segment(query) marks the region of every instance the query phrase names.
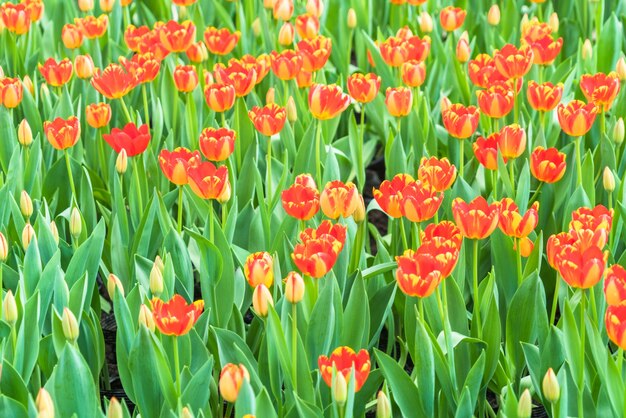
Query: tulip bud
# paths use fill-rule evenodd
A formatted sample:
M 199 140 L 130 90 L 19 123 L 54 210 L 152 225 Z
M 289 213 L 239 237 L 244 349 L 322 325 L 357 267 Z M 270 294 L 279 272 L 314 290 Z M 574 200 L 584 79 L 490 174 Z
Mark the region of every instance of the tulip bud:
M 35 91 L 35 88 L 33 83 L 31 79 L 28 75 L 25 75 L 22 80 L 22 84 L 24 88 L 25 88 L 32 94 L 30 95 L 34 95 Z
M 620 144 L 623 142 L 625 134 L 625 126 L 624 121 L 622 117 L 620 117 L 616 122 L 613 128 L 613 139 L 616 144 Z
M 54 404 L 50 395 L 48 391 L 44 388 L 40 388 L 35 402 L 38 413 L 36 418 L 55 418 L 55 413 Z
M 41 84 L 40 89 L 40 94 L 42 97 L 49 98 L 50 93 L 47 84 Z
M 70 232 L 71 236 L 75 238 L 75 239 L 79 237 L 82 231 L 82 221 L 80 213 L 76 206 L 71 210 L 70 219 Z
M 388 398 L 383 391 L 379 391 L 377 397 L 376 418 L 391 418 L 391 406 Z
M 31 145 L 33 141 L 33 137 L 31 128 L 27 120 L 23 119 L 20 123 L 18 127 L 18 141 L 22 146 L 27 147 Z
M 462 36 L 459 40 L 456 47 L 456 56 L 458 60 L 460 63 L 464 63 L 468 61 L 471 53 L 468 41 Z
M 219 390 L 222 397 L 225 401 L 232 403 L 236 402 L 243 380 L 250 381 L 249 373 L 243 364 L 236 365 L 232 363 L 227 363 L 223 368 L 220 374 L 219 383 Z
M 57 245 L 59 244 L 59 236 L 58 229 L 54 220 L 52 220 L 49 225 L 51 233 Z
M 224 188 L 219 196 L 218 196 L 216 200 L 221 204 L 225 203 L 226 202 L 230 199 L 231 195 L 231 187 L 229 182 L 227 182 Z
M 194 418 L 194 416 L 188 407 L 184 407 L 181 411 L 180 416 L 180 418 Z
M 488 23 L 493 26 L 497 26 L 499 24 L 501 16 L 499 7 L 496 3 L 490 7 L 490 8 L 488 12 L 487 19 Z
M 560 388 L 558 380 L 552 368 L 549 368 L 543 380 L 542 385 L 543 394 L 546 400 L 551 403 L 555 403 L 559 400 L 560 396 Z
M 361 221 L 365 220 L 366 214 L 366 209 L 364 203 L 363 196 L 359 194 L 358 197 L 358 203 L 355 210 L 352 215 L 354 221 L 358 223 L 363 222 Z
M 256 18 L 252 23 L 252 30 L 255 36 L 258 37 L 261 35 L 262 31 L 262 25 L 260 19 L 261 18 Z
M 35 232 L 34 229 L 30 223 L 26 223 L 22 232 L 22 245 L 25 252 L 32 240 L 35 236 Z
M 264 284 L 259 284 L 255 289 L 252 296 L 253 308 L 257 315 L 264 318 L 267 317 L 269 309 L 269 305 L 274 305 L 274 303 L 271 294 L 268 289 Z
M 116 161 L 116 165 L 115 165 L 117 173 L 121 175 L 122 175 L 126 172 L 128 164 L 128 160 L 127 153 L 125 149 L 122 149 L 118 155 Z
M 591 51 L 593 51 L 591 43 L 589 39 L 586 39 L 583 44 L 582 49 L 581 55 L 583 60 L 587 60 L 592 58 L 593 52 Z
M 306 9 L 307 13 L 315 16 L 319 18 L 323 13 L 324 9 L 324 5 L 323 0 L 307 0 L 306 7 Z
M 163 277 L 163 270 L 160 264 L 157 263 L 156 258 L 151 270 L 149 278 L 149 285 L 151 293 L 155 296 L 159 296 L 163 292 L 164 288 Z M 161 259 L 157 256 L 159 260 Z
M 116 0 L 100 0 L 99 2 L 100 8 L 103 12 L 108 13 L 112 11 L 115 1 Z
M 292 96 L 291 95 L 288 99 L 286 107 L 287 114 L 287 118 L 290 123 L 294 123 L 297 121 L 298 117 L 297 112 L 297 108 L 294 100 Z
M 79 326 L 76 318 L 74 314 L 66 307 L 63 311 L 62 320 L 62 327 L 65 338 L 70 342 L 73 343 L 78 339 L 79 333 Z
M 22 216 L 28 220 L 31 216 L 33 212 L 33 206 L 32 201 L 28 193 L 24 190 L 21 192 L 20 199 L 20 209 Z
M 8 256 L 8 243 L 5 236 L 0 231 L 0 262 L 4 262 L 7 260 Z
M 529 19 L 528 14 L 525 13 L 522 18 L 520 22 L 520 27 L 523 31 L 523 29 L 529 23 Z
M 621 81 L 626 81 L 626 61 L 624 57 L 622 55 L 617 62 L 616 67 L 616 72 L 618 76 Z
M 614 191 L 615 189 L 615 179 L 613 174 L 610 168 L 608 166 L 604 168 L 603 175 L 603 186 L 605 190 L 605 191 L 610 192 L 609 193 Z
M 433 21 L 431 16 L 428 12 L 424 11 L 422 11 L 418 19 L 419 23 L 420 29 L 423 33 L 428 33 L 432 32 L 433 28 Z
M 76 75 L 82 79 L 92 78 L 94 71 L 94 64 L 92 58 L 88 55 L 78 55 L 75 59 L 75 63 L 74 67 Z
M 79 8 L 82 12 L 87 12 L 91 11 L 94 7 L 94 0 L 78 0 L 78 4 Z
M 528 389 L 525 389 L 520 398 L 518 403 L 517 414 L 518 418 L 529 418 L 532 413 L 532 400 L 530 392 Z
M 140 308 L 138 323 L 144 326 L 150 330 L 150 331 L 154 332 L 155 328 L 155 324 L 153 315 L 151 310 L 143 303 Z
M 108 411 L 107 414 L 107 418 L 122 418 L 123 416 L 123 410 L 121 405 L 117 398 L 113 397 L 112 397 L 109 403 Z
M 549 20 L 549 25 L 552 30 L 552 32 L 557 33 L 559 29 L 559 20 L 558 16 L 556 12 L 554 12 L 550 15 Z
M 122 284 L 120 280 L 116 275 L 111 273 L 108 277 L 107 284 L 107 288 L 110 299 L 113 300 L 115 294 L 115 290 L 116 286 L 118 288 L 120 293 L 124 296 L 124 289 Z
M 347 25 L 349 29 L 353 29 L 357 27 L 357 17 L 355 9 L 351 8 L 348 10 L 347 17 Z
M 295 33 L 295 29 L 293 25 L 289 22 L 285 22 L 282 26 L 279 32 L 278 39 L 278 43 L 283 46 L 288 46 L 292 44 L 294 39 Z
M 291 271 L 285 279 L 285 296 L 288 302 L 295 304 L 302 300 L 305 292 L 305 286 L 304 281 L 302 277 L 299 273 Z
M 336 373 L 335 378 L 334 384 L 332 388 L 332 392 L 334 401 L 340 406 L 344 406 L 347 400 L 347 383 L 345 378 L 342 373 Z
M 446 110 L 451 106 L 451 102 L 449 98 L 447 96 L 443 96 L 440 101 L 440 108 L 442 113 Z
M 266 95 L 266 102 L 267 104 L 271 104 L 275 103 L 275 89 L 272 87 L 270 87 L 267 92 Z
M 3 78 L 5 76 L 4 71 L 1 65 L 0 68 L 0 78 Z M 1 19 L 0 18 L 0 29 L 2 24 Z M 1 34 L 1 30 L 0 32 Z
M 15 299 L 11 290 L 8 290 L 5 296 L 2 307 L 3 309 L 3 317 L 6 322 L 10 325 L 14 325 L 18 318 L 18 314 L 17 307 Z

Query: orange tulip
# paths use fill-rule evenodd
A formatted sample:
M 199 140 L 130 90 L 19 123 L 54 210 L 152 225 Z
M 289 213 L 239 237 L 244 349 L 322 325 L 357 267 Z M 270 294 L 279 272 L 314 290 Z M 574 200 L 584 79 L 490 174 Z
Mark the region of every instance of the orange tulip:
M 131 122 L 126 124 L 123 129 L 113 128 L 110 134 L 104 134 L 103 138 L 118 155 L 123 149 L 128 157 L 132 157 L 141 154 L 147 149 L 151 137 L 148 126 L 147 124 L 142 125 L 138 128 L 135 123 Z
M 290 80 L 294 79 L 299 71 L 301 70 L 303 62 L 302 56 L 294 50 L 285 50 L 279 53 L 274 50 L 271 54 L 271 68 L 274 74 L 281 80 Z
M 48 84 L 54 87 L 59 87 L 64 85 L 71 79 L 73 68 L 71 60 L 66 58 L 58 62 L 53 58 L 48 58 L 43 65 L 39 64 L 38 69 Z
M 526 142 L 526 134 L 525 130 L 516 124 L 503 127 L 500 131 L 500 134 L 498 139 L 499 143 L 499 148 L 503 157 L 512 159 L 520 157 L 525 150 Z
M 320 204 L 323 214 L 332 219 L 336 219 L 340 217 L 347 218 L 353 215 L 359 204 L 359 195 L 358 190 L 352 182 L 344 183 L 338 180 L 326 184 L 320 196 Z
M 284 22 L 279 32 L 278 39 L 278 43 L 282 46 L 290 46 L 293 42 L 295 35 L 295 27 L 289 22 Z
M 137 84 L 137 78 L 133 75 L 127 72 L 118 64 L 110 64 L 102 71 L 97 69 L 91 81 L 91 85 L 100 93 L 107 98 L 111 100 L 121 98 L 130 92 Z
M 475 157 L 479 163 L 489 170 L 498 170 L 498 153 L 501 133 L 497 132 L 485 137 L 479 136 L 472 145 Z M 506 163 L 507 159 L 503 157 L 504 163 Z
M 30 19 L 32 22 L 36 22 L 40 20 L 43 14 L 44 10 L 44 5 L 43 0 L 22 0 L 22 3 L 26 5 L 27 10 L 30 15 Z
M 300 71 L 297 75 L 296 77 L 296 81 L 299 88 L 307 88 L 312 86 L 313 84 L 313 74 L 309 72 L 304 71 Z
M 0 104 L 9 109 L 17 107 L 21 102 L 23 98 L 23 83 L 18 78 L 0 77 Z
M 8 31 L 17 35 L 22 35 L 28 32 L 31 22 L 30 12 L 25 4 L 13 4 L 5 1 L 0 7 L 0 17 L 4 26 Z
M 196 0 L 172 0 L 172 3 L 179 6 L 189 6 L 196 3 L 198 1 Z
M 186 54 L 189 59 L 192 63 L 202 63 L 208 59 L 208 51 L 206 45 L 201 41 L 193 43 L 187 50 Z
M 404 40 L 406 40 L 413 36 L 415 36 L 414 35 L 411 29 L 408 25 L 406 25 L 402 27 L 397 31 L 395 36 Z
M 448 241 L 452 243 L 456 248 L 460 250 L 463 237 L 459 228 L 451 221 L 442 221 L 436 224 L 429 224 L 422 233 L 421 239 L 422 243 L 433 242 L 438 245 Z
M 139 47 L 142 40 L 144 36 L 148 35 L 151 31 L 148 26 L 144 26 L 136 27 L 130 23 L 126 28 L 124 34 L 124 39 L 127 46 L 131 51 L 135 52 L 139 52 Z
M 315 84 L 309 89 L 308 101 L 310 110 L 314 118 L 321 120 L 326 120 L 334 118 L 344 111 L 350 105 L 350 96 L 343 93 L 341 87 L 335 84 L 330 85 Z
M 573 100 L 566 105 L 562 103 L 558 105 L 557 110 L 558 119 L 562 129 L 567 134 L 571 136 L 578 137 L 585 135 L 591 128 L 595 120 L 598 109 L 595 104 L 591 103 L 587 104 L 578 100 Z
M 368 103 L 374 100 L 380 89 L 381 78 L 374 73 L 364 74 L 356 73 L 349 76 L 347 80 L 347 88 L 350 95 L 355 101 L 362 103 Z
M 492 118 L 501 118 L 505 116 L 513 109 L 514 103 L 514 92 L 508 84 L 504 82 L 495 82 L 487 90 L 478 90 L 476 93 L 480 110 L 488 116 Z
M 219 385 L 220 394 L 224 400 L 231 403 L 235 403 L 237 399 L 239 391 L 244 380 L 250 381 L 249 373 L 243 364 L 235 365 L 237 364 L 229 363 L 223 367 L 220 374 Z
M 608 209 L 601 204 L 594 207 L 595 208 L 581 207 L 572 212 L 572 220 L 570 223 L 570 228 L 574 230 L 583 229 L 591 229 L 595 230 L 599 228 L 605 229 L 607 232 L 611 230 L 614 212 L 613 209 Z
M 306 5 L 306 9 L 308 14 L 315 16 L 319 18 L 323 13 L 324 9 L 324 0 L 307 0 Z
M 86 115 L 86 120 L 88 124 L 92 127 L 96 129 L 101 128 L 107 126 L 111 119 L 112 112 L 109 104 L 105 103 L 95 103 L 89 105 L 85 107 Z
M 496 69 L 495 62 L 491 56 L 483 53 L 476 56 L 475 59 L 469 61 L 468 66 L 468 72 L 470 79 L 474 85 L 485 89 L 489 88 L 492 82 L 494 73 L 499 75 Z
M 440 21 L 442 28 L 446 31 L 451 32 L 459 28 L 463 25 L 467 12 L 459 7 L 447 6 L 442 9 L 440 13 Z
M 471 137 L 478 127 L 480 112 L 478 108 L 474 106 L 465 107 L 461 104 L 452 104 L 444 110 L 442 110 L 442 119 L 445 127 L 451 136 L 460 139 L 465 139 Z
M 296 244 L 292 254 L 292 259 L 296 266 L 305 274 L 313 278 L 321 278 L 331 270 L 336 262 L 339 253 L 335 247 L 335 242 L 327 238 L 318 238 L 316 239 L 310 239 L 302 243 Z
M 189 164 L 187 168 L 188 183 L 192 191 L 198 196 L 204 199 L 215 199 L 221 202 L 227 201 L 230 197 L 231 189 L 228 174 L 228 168 L 224 165 L 217 167 L 210 162 L 205 161 L 197 164 Z
M 141 54 L 145 54 L 149 53 L 153 54 L 154 58 L 159 61 L 165 59 L 170 52 L 165 45 L 162 43 L 160 38 L 163 31 L 164 24 L 161 22 L 156 22 L 154 28 L 154 29 L 144 34 L 139 40 L 137 52 Z
M 430 185 L 419 180 L 409 183 L 401 192 L 401 198 L 400 207 L 402 215 L 410 221 L 419 223 L 432 218 L 437 212 L 443 201 L 443 193 L 437 191 Z
M 73 24 L 65 24 L 62 29 L 61 37 L 63 42 L 64 46 L 69 49 L 76 49 L 80 47 L 83 43 L 83 34 L 77 25 Z
M 574 243 L 576 239 L 573 235 L 568 232 L 563 232 L 549 236 L 546 245 L 546 254 L 548 262 L 551 267 L 556 270 L 557 268 L 556 263 L 556 259 L 557 255 L 562 249 L 566 245 L 570 245 Z
M 606 269 L 604 285 L 604 292 L 608 306 L 614 306 L 619 305 L 626 301 L 626 271 L 620 264 L 615 264 Z
M 405 46 L 408 52 L 407 60 L 425 61 L 430 53 L 431 43 L 431 39 L 428 35 L 421 38 L 418 36 L 410 36 L 406 41 Z
M 200 159 L 200 153 L 197 151 L 190 152 L 192 151 L 182 147 L 178 147 L 174 151 L 162 150 L 159 155 L 159 164 L 162 171 L 169 181 L 177 185 L 181 185 L 188 184 L 188 167 L 193 164 L 197 164 Z
M 60 118 L 56 118 L 53 122 L 46 121 L 43 126 L 44 132 L 48 140 L 53 147 L 58 150 L 64 150 L 73 146 L 76 144 L 80 136 L 80 124 L 78 118 L 72 116 L 67 120 Z
M 470 57 L 471 53 L 469 42 L 468 38 L 462 36 L 457 43 L 456 48 L 456 58 L 460 63 L 464 63 L 468 61 Z M 468 32 L 463 32 L 466 34 Z
M 556 41 L 549 34 L 533 42 L 527 43 L 533 51 L 533 63 L 540 65 L 548 65 L 552 64 L 560 52 L 563 44 L 563 39 L 559 37 Z
M 189 20 L 185 21 L 181 24 L 175 21 L 171 20 L 159 29 L 159 39 L 162 45 L 170 52 L 178 53 L 181 52 L 185 52 L 193 43 L 195 41 L 196 29 L 195 25 Z
M 240 58 L 240 62 L 248 68 L 253 68 L 256 72 L 256 84 L 258 84 L 263 81 L 263 80 L 269 72 L 271 68 L 271 59 L 270 55 L 266 54 L 262 54 L 257 57 L 247 54 Z
M 227 128 L 222 127 L 218 129 L 212 128 L 207 128 L 202 131 L 199 140 L 199 146 L 202 153 L 209 161 L 224 161 L 231 155 L 234 150 L 234 146 L 236 138 L 236 132 Z
M 332 49 L 332 39 L 319 35 L 309 39 L 304 39 L 297 44 L 297 50 L 302 59 L 302 70 L 309 72 L 315 72 L 323 68 L 329 59 Z
M 321 355 L 318 359 L 318 366 L 321 375 L 325 383 L 332 388 L 332 383 L 333 369 L 335 369 L 335 373 L 343 375 L 346 382 L 350 381 L 353 368 L 355 374 L 354 378 L 355 386 L 355 393 L 361 389 L 368 377 L 371 367 L 370 357 L 367 350 L 361 349 L 357 354 L 352 348 L 345 346 L 334 349 L 330 356 Z
M 608 111 L 611 107 L 613 102 L 620 90 L 620 80 L 616 72 L 612 72 L 607 75 L 603 73 L 597 73 L 593 75 L 585 74 L 581 76 L 580 85 L 582 92 L 589 102 L 591 102 L 600 108 L 603 112 Z
M 347 227 L 340 224 L 334 224 L 329 220 L 323 220 L 316 229 L 312 228 L 308 228 L 301 232 L 299 237 L 302 242 L 306 242 L 311 240 L 324 239 L 330 240 L 332 242 L 334 250 L 337 254 L 342 250 L 345 243 Z
M 559 83 L 555 85 L 549 82 L 539 84 L 532 80 L 528 82 L 527 95 L 528 102 L 532 108 L 538 111 L 550 111 L 554 109 L 560 101 L 563 93 L 563 84 Z
M 401 76 L 404 84 L 410 87 L 419 87 L 424 83 L 426 75 L 426 67 L 425 63 L 415 60 L 410 60 L 403 63 L 401 67 Z
M 267 252 L 257 252 L 249 255 L 244 264 L 244 275 L 249 285 L 254 288 L 261 284 L 265 285 L 267 288 L 271 287 L 274 279 L 273 266 L 273 257 Z
M 523 216 L 520 213 L 518 207 L 512 199 L 508 198 L 503 198 L 501 201 L 496 203 L 499 208 L 499 226 L 503 233 L 511 237 L 520 239 L 526 237 L 536 228 L 538 221 L 538 216 L 539 202 L 534 202 L 532 206 L 526 212 Z
M 183 92 L 189 92 L 193 91 L 198 84 L 198 76 L 196 72 L 195 67 L 191 65 L 179 65 L 174 69 L 173 76 L 174 82 L 176 87 L 178 91 Z
M 450 188 L 456 179 L 456 167 L 446 158 L 439 159 L 435 157 L 431 157 L 429 158 L 423 157 L 418 168 L 418 176 L 419 180 L 430 185 L 438 192 L 442 192 Z
M 408 174 L 397 174 L 391 181 L 387 180 L 383 181 L 379 187 L 379 189 L 373 188 L 373 196 L 383 211 L 392 218 L 400 218 L 402 215 L 401 208 L 402 194 L 402 190 L 415 180 Z
M 151 299 L 151 308 L 154 320 L 156 326 L 162 334 L 176 336 L 186 335 L 194 325 L 202 313 L 204 308 L 204 303 L 202 299 L 189 304 L 186 301 L 181 295 L 175 294 L 170 301 L 166 302 L 158 298 Z
M 295 28 L 300 38 L 305 39 L 311 39 L 318 35 L 320 27 L 319 19 L 315 16 L 307 13 L 297 17 L 296 20 Z
M 511 44 L 507 44 L 500 50 L 496 50 L 494 56 L 494 62 L 497 70 L 505 79 L 516 79 L 521 78 L 529 72 L 533 63 L 533 52 L 531 48 L 524 45 L 519 49 Z
M 108 16 L 104 14 L 96 18 L 95 16 L 89 15 L 82 18 L 75 18 L 74 22 L 78 28 L 79 27 L 84 36 L 88 39 L 94 39 L 103 36 L 107 29 L 108 25 Z
M 274 103 L 270 103 L 264 107 L 254 106 L 248 113 L 249 117 L 258 131 L 264 135 L 270 137 L 279 133 L 284 126 L 287 115 L 286 109 Z
M 204 33 L 205 44 L 210 52 L 217 55 L 227 55 L 235 48 L 239 41 L 241 34 L 239 31 L 231 32 L 226 28 L 218 29 L 214 27 L 208 27 Z
M 605 316 L 605 324 L 609 338 L 622 350 L 626 349 L 626 303 L 614 306 L 608 306 Z
M 499 216 L 498 204 L 489 204 L 481 195 L 469 203 L 464 202 L 461 198 L 456 198 L 452 204 L 452 211 L 454 219 L 462 234 L 465 238 L 474 239 L 483 239 L 490 235 L 494 231 L 498 224 Z
M 232 108 L 235 101 L 235 88 L 229 84 L 212 83 L 206 86 L 204 93 L 206 102 L 210 109 L 216 112 L 223 112 Z
M 234 87 L 236 96 L 239 97 L 243 97 L 250 93 L 255 86 L 258 75 L 255 68 L 247 65 L 243 62 L 239 60 L 231 59 L 228 66 L 218 63 L 215 67 L 215 76 L 217 81 L 222 84 L 230 84 Z
M 303 174 L 296 177 L 294 184 L 290 187 L 281 192 L 281 199 L 284 210 L 288 215 L 300 220 L 309 220 L 319 211 L 320 205 L 320 194 L 312 177 L 306 174 Z
M 435 290 L 443 278 L 441 271 L 438 270 L 438 265 L 433 258 L 426 255 L 420 254 L 412 250 L 406 250 L 403 255 L 395 257 L 398 265 L 396 272 L 396 280 L 401 291 L 407 295 L 416 297 L 425 298 L 431 295 Z
M 283 21 L 289 21 L 292 16 L 294 11 L 294 7 L 293 0 L 275 0 L 273 8 L 273 13 L 274 19 L 279 19 Z
M 534 177 L 541 181 L 548 183 L 554 183 L 560 180 L 564 176 L 566 168 L 566 155 L 555 148 L 548 148 L 538 147 L 531 153 L 530 160 L 530 170 Z
M 380 53 L 383 60 L 386 64 L 392 67 L 398 67 L 408 60 L 410 51 L 409 50 L 408 45 L 404 39 L 392 36 L 380 43 L 379 48 Z
M 398 117 L 402 117 L 406 116 L 410 113 L 413 102 L 413 97 L 411 89 L 404 87 L 390 88 L 392 87 L 386 89 L 386 96 L 385 103 L 391 116 Z
M 430 265 L 441 274 L 441 279 L 448 278 L 456 266 L 458 260 L 460 248 L 456 243 L 450 240 L 445 240 L 439 241 L 431 240 L 429 241 L 423 241 L 417 251 L 417 257 L 424 259 L 426 265 Z
M 595 246 L 591 246 L 586 248 L 577 241 L 572 244 L 563 246 L 556 254 L 556 265 L 557 269 L 563 278 L 571 287 L 585 289 L 592 287 L 602 279 L 608 256 L 608 251 L 604 252 L 599 248 Z

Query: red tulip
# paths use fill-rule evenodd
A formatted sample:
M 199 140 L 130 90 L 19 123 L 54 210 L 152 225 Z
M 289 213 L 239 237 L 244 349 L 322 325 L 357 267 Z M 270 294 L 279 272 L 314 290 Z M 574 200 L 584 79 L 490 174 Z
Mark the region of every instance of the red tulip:
M 142 153 L 146 150 L 151 138 L 148 125 L 144 124 L 138 128 L 133 122 L 129 123 L 121 130 L 114 127 L 110 134 L 104 134 L 103 139 L 113 148 L 116 153 L 120 153 L 123 149 L 126 151 L 128 158 Z
M 187 334 L 191 329 L 202 313 L 205 303 L 201 300 L 188 304 L 181 295 L 176 294 L 170 301 L 165 302 L 158 298 L 151 299 L 152 314 L 154 318 L 155 324 L 161 333 L 166 335 L 181 336 Z

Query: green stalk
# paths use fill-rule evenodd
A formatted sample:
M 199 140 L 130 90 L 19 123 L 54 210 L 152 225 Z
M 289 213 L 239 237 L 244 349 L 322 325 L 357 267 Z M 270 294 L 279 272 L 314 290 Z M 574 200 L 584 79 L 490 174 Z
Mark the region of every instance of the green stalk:
M 295 393 L 297 393 L 297 304 L 293 303 L 292 306 L 292 336 L 291 334 L 292 340 L 292 372 L 293 388 Z
M 210 203 L 209 214 L 209 229 L 210 241 L 214 243 L 214 209 L 213 200 L 210 200 L 209 205 Z
M 267 146 L 267 172 L 266 181 L 267 197 L 268 205 L 272 205 L 271 204 L 273 198 L 272 189 L 272 166 L 271 162 L 272 156 L 272 148 L 271 137 L 268 137 Z
M 364 122 L 365 118 L 365 104 L 362 104 L 361 108 L 360 119 L 360 128 L 361 126 L 360 135 L 360 139 L 357 143 L 357 169 L 361 176 L 361 177 L 365 183 L 365 176 L 363 156 L 363 150 L 365 129 L 366 129 Z M 365 185 L 359 182 L 358 186 L 359 192 L 362 192 Z M 357 180 L 360 178 L 357 176 Z
M 577 185 L 582 185 L 582 171 L 581 150 L 581 145 L 582 137 L 578 137 L 575 141 L 576 151 L 575 149 L 576 155 L 577 177 Z
M 460 154 L 459 158 L 460 162 L 459 167 L 459 173 L 460 177 L 463 177 L 464 171 L 464 142 L 465 142 L 462 138 L 460 141 Z
M 510 180 L 513 191 L 515 191 L 515 173 L 514 160 L 510 160 L 512 161 L 509 161 L 509 172 Z
M 553 325 L 555 320 L 557 306 L 558 306 L 559 299 L 558 299 L 560 284 L 560 275 L 557 273 L 555 281 L 555 287 L 553 297 L 550 319 L 550 325 Z
M 182 226 L 183 204 L 183 189 L 182 184 L 181 186 L 179 186 L 178 200 L 178 204 L 177 225 L 177 230 L 179 234 L 182 232 Z
M 177 401 L 179 413 L 181 408 L 181 399 L 182 395 L 181 384 L 180 368 L 179 351 L 178 337 L 174 336 L 173 352 L 174 356 L 175 367 L 176 389 Z
M 400 228 L 401 235 L 403 248 L 401 254 L 404 250 L 408 249 L 408 244 L 404 223 L 402 218 L 401 216 L 398 220 Z
M 621 379 L 623 367 L 624 350 L 621 348 L 619 348 L 617 354 L 617 366 L 619 373 Z
M 440 310 L 444 327 L 444 335 L 447 349 L 448 357 L 450 364 L 451 379 L 453 383 L 453 388 L 457 388 L 454 349 L 452 343 L 452 334 L 448 311 L 448 301 L 445 280 L 440 284 L 441 292 L 438 288 L 436 292 L 437 294 L 438 303 L 440 306 Z M 456 399 L 456 391 L 453 394 Z M 442 298 L 442 293 L 443 295 L 443 301 Z
M 519 117 L 519 106 L 518 99 L 517 82 L 517 78 L 514 78 L 513 81 L 514 102 L 514 123 L 518 125 Z
M 120 99 L 120 102 L 122 106 L 123 111 L 129 123 L 132 122 L 132 118 L 130 113 L 122 96 Z
M 473 286 L 474 310 L 478 336 L 480 339 L 482 335 L 481 321 L 480 316 L 480 301 L 479 297 L 478 276 L 478 246 L 479 242 L 476 238 L 473 242 Z
M 606 133 L 606 126 L 605 113 L 605 109 L 603 105 L 602 107 L 602 111 L 600 115 L 600 128 L 601 136 L 600 140 L 603 141 Z
M 316 172 L 316 179 L 318 187 L 323 187 L 322 183 L 321 164 L 321 130 L 321 120 L 318 120 L 316 129 L 315 150 Z
M 139 164 L 136 160 L 135 158 L 132 159 L 133 171 L 133 175 L 135 179 L 137 186 L 137 192 L 139 207 L 143 209 L 143 202 L 142 193 L 139 174 L 138 171 Z M 137 156 L 138 159 L 141 156 Z
M 529 202 L 529 205 L 533 203 L 538 197 L 539 192 L 541 188 L 544 183 L 542 182 L 541 181 L 538 185 Z
M 145 118 L 145 123 L 148 127 L 149 130 L 150 128 L 149 115 L 149 111 L 147 95 L 147 88 L 146 83 L 142 83 L 142 93 L 144 110 Z
M 584 392 L 584 384 L 585 386 L 584 378 L 585 346 L 586 338 L 585 334 L 586 332 L 585 317 L 586 303 L 586 299 L 585 290 L 581 288 L 581 299 L 580 322 L 581 329 L 580 334 L 581 339 L 580 342 L 581 353 L 580 360 L 580 370 L 578 382 L 578 387 L 579 391 L 578 398 L 578 405 L 579 417 L 582 418 L 584 417 L 584 404 L 583 400 Z
M 522 287 L 521 286 L 523 279 L 522 265 L 521 248 L 521 240 L 519 237 L 517 240 L 516 252 L 517 264 L 518 287 Z
M 67 171 L 69 179 L 72 196 L 71 203 L 70 207 L 77 206 L 77 202 L 76 191 L 72 172 L 71 167 L 70 159 L 68 150 L 66 148 L 64 151 Z

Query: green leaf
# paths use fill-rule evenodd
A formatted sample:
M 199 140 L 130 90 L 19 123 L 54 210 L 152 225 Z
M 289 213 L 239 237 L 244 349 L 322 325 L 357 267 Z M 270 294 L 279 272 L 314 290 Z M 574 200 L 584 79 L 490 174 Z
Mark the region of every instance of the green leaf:
M 369 321 L 369 306 L 364 301 L 368 299 L 363 278 L 359 271 L 355 278 L 344 314 L 343 321 L 343 332 L 340 341 L 340 345 L 349 346 L 356 350 L 367 347 L 368 342 L 368 331 L 370 326 Z M 354 326 L 354 324 L 359 324 L 359 326 Z
M 419 400 L 421 399 L 418 389 L 407 374 L 398 364 L 396 360 L 380 351 L 375 349 L 375 354 L 383 374 L 387 381 L 394 399 L 398 406 L 403 416 L 427 416 Z

